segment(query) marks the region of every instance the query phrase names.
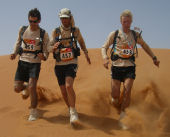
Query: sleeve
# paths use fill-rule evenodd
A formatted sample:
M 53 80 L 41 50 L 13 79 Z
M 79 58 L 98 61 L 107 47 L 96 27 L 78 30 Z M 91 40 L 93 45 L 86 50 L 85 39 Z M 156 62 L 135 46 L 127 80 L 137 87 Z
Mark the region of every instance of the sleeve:
M 57 31 L 53 30 L 51 35 L 49 44 L 47 50 L 49 51 L 47 52 L 52 52 L 53 47 L 55 43 L 56 33 L 56 32 Z
M 49 53 L 47 49 L 49 44 L 49 37 L 47 32 L 45 32 L 44 38 L 43 49 L 43 53 L 46 59 L 48 59 Z
M 143 45 L 147 45 L 148 46 L 147 44 L 143 39 L 141 35 L 140 36 L 138 32 L 136 32 L 137 34 L 136 33 L 137 37 L 137 44 L 141 45 L 143 48 Z
M 108 58 L 107 53 L 107 51 L 109 48 L 113 43 L 115 32 L 111 32 L 108 36 L 105 43 L 104 44 L 101 49 L 101 52 L 103 59 Z
M 139 34 L 137 34 L 138 38 L 137 39 L 137 44 L 140 44 L 141 46 L 148 55 L 152 58 L 155 56 L 148 44 L 144 41 L 141 35 L 139 37 Z
M 85 44 L 84 40 L 80 31 L 79 28 L 76 28 L 77 34 L 77 39 L 81 48 L 82 49 L 84 53 L 88 53 L 88 51 Z
M 14 46 L 13 54 L 17 55 L 19 50 L 19 48 L 21 45 L 21 33 L 22 27 L 20 27 L 17 39 Z
M 48 52 L 52 52 L 53 47 L 56 41 L 55 38 L 56 40 L 56 32 L 55 28 L 52 32 L 49 43 L 48 48 L 47 47 Z

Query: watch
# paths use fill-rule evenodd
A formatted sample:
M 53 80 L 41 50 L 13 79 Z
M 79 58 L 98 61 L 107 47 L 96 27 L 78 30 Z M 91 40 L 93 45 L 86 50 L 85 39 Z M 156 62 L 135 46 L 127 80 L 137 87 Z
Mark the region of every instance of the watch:
M 156 60 L 157 60 L 157 57 L 155 56 L 151 59 Z

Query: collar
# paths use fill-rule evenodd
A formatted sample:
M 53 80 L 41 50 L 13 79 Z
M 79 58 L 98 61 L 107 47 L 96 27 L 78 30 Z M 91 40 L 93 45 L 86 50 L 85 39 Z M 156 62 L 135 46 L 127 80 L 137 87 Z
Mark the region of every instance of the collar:
M 71 30 L 71 26 L 67 28 L 62 25 L 61 24 L 61 28 L 66 31 L 67 31 Z

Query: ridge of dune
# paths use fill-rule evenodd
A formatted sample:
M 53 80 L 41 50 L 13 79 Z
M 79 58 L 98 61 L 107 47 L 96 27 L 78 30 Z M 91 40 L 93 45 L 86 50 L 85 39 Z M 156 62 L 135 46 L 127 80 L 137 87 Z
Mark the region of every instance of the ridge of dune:
M 91 58 L 92 64 L 88 65 L 82 53 L 79 59 L 79 66 L 77 75 L 74 85 L 77 97 L 77 102 L 76 104 L 81 122 L 81 126 L 73 129 L 69 124 L 69 117 L 67 108 L 62 98 L 56 78 L 54 74 L 54 61 L 51 54 L 47 61 L 42 63 L 37 92 L 38 92 L 39 104 L 38 108 L 40 113 L 40 119 L 34 122 L 28 122 L 27 120 L 29 112 L 29 99 L 24 101 L 22 100 L 21 95 L 13 92 L 13 82 L 18 60 L 10 61 L 8 56 L 0 56 L 0 81 L 1 85 L 0 100 L 0 137 L 52 137 L 56 136 L 65 137 L 78 137 L 82 136 L 89 137 L 108 137 L 112 136 L 121 137 L 166 137 L 170 137 L 170 119 L 169 121 L 170 109 L 169 91 L 170 75 L 169 71 L 170 69 L 170 50 L 166 49 L 152 49 L 161 61 L 159 69 L 154 66 L 151 60 L 142 49 L 139 49 L 139 56 L 136 60 L 136 74 L 137 76 L 132 91 L 132 98 L 131 105 L 127 110 L 128 116 L 123 120 L 130 128 L 130 130 L 124 131 L 119 128 L 118 123 L 118 115 L 115 109 L 110 104 L 110 70 L 105 69 L 102 64 L 102 59 L 100 49 L 89 49 L 89 55 Z

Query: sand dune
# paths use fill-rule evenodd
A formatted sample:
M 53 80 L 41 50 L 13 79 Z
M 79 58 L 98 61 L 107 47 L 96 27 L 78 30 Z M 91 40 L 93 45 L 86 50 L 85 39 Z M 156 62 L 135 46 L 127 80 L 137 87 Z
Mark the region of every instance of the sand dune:
M 89 52 L 91 59 L 93 65 L 88 65 L 83 54 L 79 59 L 79 67 L 74 87 L 77 95 L 77 109 L 79 113 L 81 124 L 80 126 L 73 128 L 69 125 L 69 117 L 67 108 L 62 98 L 56 78 L 54 74 L 54 61 L 51 55 L 47 61 L 42 63 L 42 68 L 38 84 L 38 90 L 39 104 L 38 108 L 40 113 L 40 118 L 34 122 L 28 122 L 27 120 L 29 112 L 29 100 L 22 100 L 21 96 L 13 91 L 13 82 L 18 60 L 10 61 L 8 56 L 0 56 L 0 81 L 1 85 L 0 100 L 0 137 L 52 137 L 56 136 L 61 137 L 107 137 L 111 136 L 120 137 L 170 137 L 170 121 L 169 117 L 170 113 L 170 94 L 169 90 L 170 76 L 169 69 L 170 71 L 170 50 L 155 49 L 154 51 L 160 60 L 161 62 L 159 69 L 154 66 L 151 60 L 142 49 L 139 49 L 139 56 L 136 61 L 137 64 L 136 71 L 137 76 L 132 91 L 132 98 L 131 105 L 127 110 L 128 115 L 123 121 L 131 128 L 126 131 L 121 130 L 118 124 L 118 115 L 116 110 L 110 103 L 110 70 L 107 70 L 103 67 L 100 49 L 90 49 Z

